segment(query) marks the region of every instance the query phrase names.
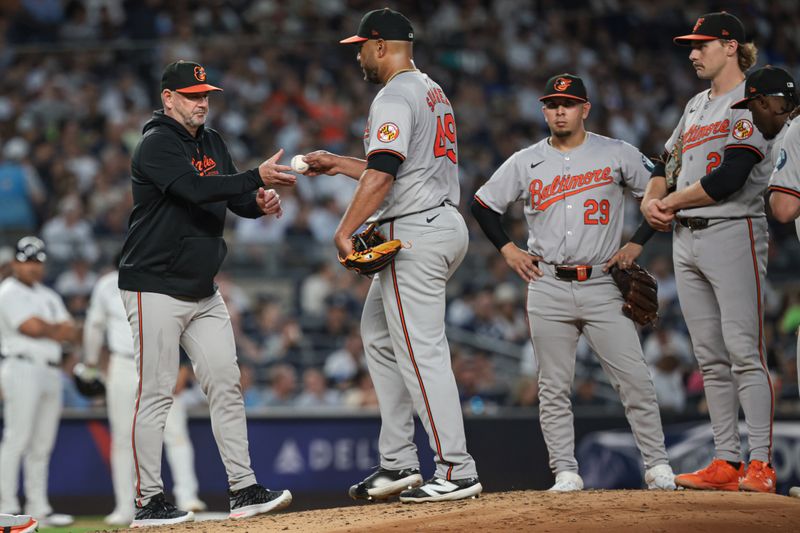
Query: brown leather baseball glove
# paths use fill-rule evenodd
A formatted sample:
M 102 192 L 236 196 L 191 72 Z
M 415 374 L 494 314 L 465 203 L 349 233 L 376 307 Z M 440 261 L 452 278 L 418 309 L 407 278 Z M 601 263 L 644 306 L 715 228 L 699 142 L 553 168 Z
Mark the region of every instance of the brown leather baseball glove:
M 622 308 L 623 314 L 638 324 L 643 326 L 655 322 L 658 317 L 657 281 L 648 271 L 634 262 L 629 268 L 622 269 L 615 265 L 610 270 L 611 275 L 622 294 L 624 301 Z
M 395 257 L 402 247 L 401 241 L 396 239 L 387 241 L 384 235 L 377 230 L 375 223 L 369 225 L 365 231 L 352 236 L 353 251 L 346 258 L 339 258 L 340 263 L 347 268 L 363 275 L 373 274 L 385 268 Z

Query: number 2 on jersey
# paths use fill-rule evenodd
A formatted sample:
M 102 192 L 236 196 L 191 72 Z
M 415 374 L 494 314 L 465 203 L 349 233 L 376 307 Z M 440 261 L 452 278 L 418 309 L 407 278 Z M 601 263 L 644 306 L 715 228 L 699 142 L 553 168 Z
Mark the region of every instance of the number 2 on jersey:
M 584 225 L 607 225 L 609 221 L 609 209 L 610 205 L 608 200 L 602 200 L 598 203 L 595 199 L 589 199 L 585 201 L 584 206 L 586 209 L 584 215 Z M 599 212 L 599 217 L 591 218 Z
M 722 158 L 718 152 L 710 152 L 707 157 L 707 159 L 709 162 L 706 168 L 706 175 L 710 174 L 713 170 L 717 168 L 721 163 Z
M 438 158 L 446 156 L 454 163 L 457 163 L 457 156 L 453 147 L 456 145 L 456 129 L 454 117 L 451 113 L 447 113 L 442 116 L 437 116 L 437 126 L 436 137 L 434 145 L 434 156 Z M 448 147 L 447 145 L 448 140 L 452 146 Z

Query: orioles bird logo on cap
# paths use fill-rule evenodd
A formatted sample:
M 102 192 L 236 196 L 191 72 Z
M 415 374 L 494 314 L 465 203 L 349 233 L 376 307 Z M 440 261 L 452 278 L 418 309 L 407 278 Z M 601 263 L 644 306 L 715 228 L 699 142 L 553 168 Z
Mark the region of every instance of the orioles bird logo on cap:
M 206 80 L 206 74 L 204 68 L 200 66 L 196 66 L 194 69 L 194 76 L 198 81 L 203 82 Z
M 693 33 L 698 31 L 698 30 L 705 20 L 704 17 L 700 17 L 697 21 L 692 31 L 693 31 Z
M 554 84 L 554 89 L 561 92 L 567 90 L 571 84 L 572 80 L 562 77 L 557 79 Z

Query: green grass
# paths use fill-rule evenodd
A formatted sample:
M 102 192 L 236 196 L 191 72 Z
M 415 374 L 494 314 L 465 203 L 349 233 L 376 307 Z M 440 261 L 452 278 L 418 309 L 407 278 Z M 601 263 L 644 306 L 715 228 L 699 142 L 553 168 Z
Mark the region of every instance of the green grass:
M 103 521 L 104 516 L 82 516 L 76 518 L 75 523 L 67 527 L 39 527 L 39 533 L 85 533 L 98 531 L 111 531 L 119 529 L 125 529 L 125 526 L 108 526 Z

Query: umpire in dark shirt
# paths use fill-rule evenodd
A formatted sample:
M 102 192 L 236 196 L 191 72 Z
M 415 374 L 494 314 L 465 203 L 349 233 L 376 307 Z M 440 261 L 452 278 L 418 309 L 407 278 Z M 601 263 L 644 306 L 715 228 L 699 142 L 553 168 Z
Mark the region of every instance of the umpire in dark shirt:
M 238 173 L 220 133 L 204 126 L 209 110 L 209 92 L 223 90 L 208 83 L 204 68 L 195 62 L 179 61 L 167 66 L 162 76 L 161 95 L 163 106 L 146 125 L 132 158 L 132 188 L 134 205 L 119 267 L 119 286 L 132 329 L 139 382 L 132 434 L 136 475 L 136 514 L 132 526 L 166 525 L 193 520 L 192 514 L 178 510 L 164 498 L 160 468 L 164 426 L 178 373 L 179 347 L 183 347 L 191 359 L 199 382 L 208 399 L 213 432 L 227 473 L 230 489 L 231 518 L 244 518 L 284 507 L 292 501 L 289 491 L 271 491 L 258 484 L 250 464 L 244 406 L 241 393 L 233 332 L 228 311 L 213 281 L 228 250 L 222 236 L 227 209 L 247 218 L 281 214 L 280 197 L 270 186 L 292 186 L 296 180 L 289 167 L 276 163 L 284 151 L 280 150 L 257 168 Z

